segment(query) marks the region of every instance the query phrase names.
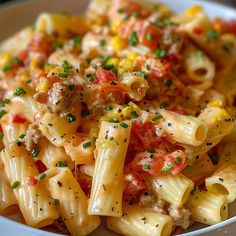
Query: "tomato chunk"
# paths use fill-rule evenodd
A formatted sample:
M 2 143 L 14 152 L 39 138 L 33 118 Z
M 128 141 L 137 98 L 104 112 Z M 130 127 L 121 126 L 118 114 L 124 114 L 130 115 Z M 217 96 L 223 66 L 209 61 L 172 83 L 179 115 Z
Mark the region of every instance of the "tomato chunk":
M 38 180 L 34 177 L 30 176 L 29 178 L 28 176 L 28 181 L 27 181 L 29 186 L 35 186 L 38 182 Z
M 48 169 L 47 168 L 41 160 L 37 160 L 39 161 L 35 161 L 37 162 L 35 163 L 37 168 L 39 172 L 40 173 L 44 172 Z
M 13 123 L 17 123 L 22 124 L 26 122 L 27 120 L 23 115 L 17 114 L 13 116 L 12 121 Z
M 116 79 L 116 75 L 112 72 L 108 70 L 106 70 L 102 68 L 98 68 L 97 72 L 96 70 L 96 75 L 97 81 L 101 83 L 105 83 L 110 82 Z

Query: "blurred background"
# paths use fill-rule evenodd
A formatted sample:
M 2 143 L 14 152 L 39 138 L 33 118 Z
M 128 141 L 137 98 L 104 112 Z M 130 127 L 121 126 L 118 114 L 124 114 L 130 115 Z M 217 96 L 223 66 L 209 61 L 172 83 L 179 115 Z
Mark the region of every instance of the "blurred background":
M 236 7 L 236 0 L 209 0 L 207 1 L 217 2 L 231 6 Z M 0 0 L 0 4 L 2 3 L 15 2 L 19 2 L 23 0 Z M 24 0 L 22 1 L 26 1 L 28 0 Z M 179 0 L 174 0 L 177 1 Z M 192 0 L 188 0 L 190 1 Z M 200 1 L 202 0 L 198 0 Z

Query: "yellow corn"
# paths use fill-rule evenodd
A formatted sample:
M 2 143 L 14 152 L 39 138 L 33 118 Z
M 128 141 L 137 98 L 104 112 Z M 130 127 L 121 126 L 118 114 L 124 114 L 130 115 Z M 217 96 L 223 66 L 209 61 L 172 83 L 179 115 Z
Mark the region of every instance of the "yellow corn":
M 7 65 L 11 63 L 12 57 L 11 53 L 9 52 L 5 52 L 1 54 L 0 55 L 0 68 L 2 69 L 7 66 Z
M 199 5 L 193 5 L 193 6 L 187 9 L 186 12 L 189 17 L 195 17 L 197 13 L 200 13 L 198 12 L 202 11 L 202 7 Z
M 222 109 L 219 113 L 215 115 L 216 116 L 212 118 L 216 121 L 217 121 L 229 118 L 230 116 L 225 109 Z
M 127 47 L 128 44 L 127 40 L 122 38 L 123 37 L 118 36 L 114 36 L 111 40 L 110 44 L 113 49 L 118 50 L 122 50 Z
M 49 73 L 49 71 L 53 69 L 55 66 L 54 65 L 46 64 L 44 67 L 44 71 L 45 73 Z
M 37 68 L 38 66 L 38 64 L 39 62 L 37 57 L 33 57 L 30 62 L 30 69 L 33 70 Z
M 37 86 L 36 90 L 42 92 L 48 92 L 50 86 L 49 81 L 45 78 L 41 78 L 39 84 Z
M 113 65 L 115 69 L 118 69 L 119 61 L 119 59 L 117 58 L 112 57 L 114 58 L 110 58 L 106 64 L 107 65 Z
M 135 60 L 139 55 L 138 53 L 134 52 L 130 52 L 127 56 L 127 58 L 131 60 Z
M 124 20 L 116 19 L 117 20 L 113 20 L 112 19 L 110 28 L 113 34 L 118 34 L 119 32 L 119 30 L 121 26 L 125 21 Z
M 222 101 L 220 100 L 215 100 L 217 101 L 210 102 L 208 105 L 208 107 L 221 107 L 222 105 Z
M 233 42 L 235 41 L 235 35 L 234 34 L 226 33 L 228 34 L 223 34 L 223 39 L 228 41 Z
M 122 59 L 119 64 L 118 71 L 119 73 L 130 72 L 133 70 L 134 66 L 134 64 L 132 60 L 128 59 Z
M 161 13 L 162 17 L 169 17 L 171 15 L 171 11 L 170 10 L 167 6 L 163 5 L 160 5 L 158 9 L 158 12 Z

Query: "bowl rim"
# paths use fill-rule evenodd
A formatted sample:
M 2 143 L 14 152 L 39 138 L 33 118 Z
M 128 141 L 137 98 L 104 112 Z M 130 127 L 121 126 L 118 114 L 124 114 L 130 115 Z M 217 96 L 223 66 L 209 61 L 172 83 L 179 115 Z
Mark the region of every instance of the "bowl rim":
M 7 224 L 11 225 L 14 227 L 19 228 L 23 230 L 27 230 L 29 232 L 36 233 L 40 233 L 40 235 L 45 236 L 65 236 L 64 234 L 60 234 L 47 231 L 29 226 L 13 220 L 1 215 L 0 216 L 0 221 Z M 184 233 L 176 235 L 177 236 L 192 236 L 204 234 L 208 233 L 211 231 L 219 230 L 223 227 L 225 227 L 231 224 L 236 222 L 236 216 L 232 217 L 219 223 L 199 229 Z M 221 3 L 210 2 L 206 0 L 192 0 L 189 2 L 186 0 L 178 0 L 180 5 L 183 3 L 190 5 L 195 5 L 193 4 L 201 5 L 205 6 L 209 8 L 220 7 L 222 12 L 226 11 L 232 13 L 229 15 L 235 15 L 235 17 L 231 17 L 236 19 L 236 9 L 233 8 L 229 6 L 220 4 Z M 0 13 L 6 11 L 16 8 L 23 5 L 33 5 L 37 2 L 41 2 L 42 0 L 22 0 L 18 2 L 11 2 L 2 4 L 1 8 L 0 9 Z M 159 2 L 169 4 L 167 3 L 171 3 L 171 0 L 159 0 Z M 158 1 L 156 0 L 151 0 L 154 1 Z

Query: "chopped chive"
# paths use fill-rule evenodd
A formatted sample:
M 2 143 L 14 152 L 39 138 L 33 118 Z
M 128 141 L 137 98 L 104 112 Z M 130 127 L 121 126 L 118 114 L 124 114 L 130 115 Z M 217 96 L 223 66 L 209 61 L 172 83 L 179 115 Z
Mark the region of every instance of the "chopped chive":
M 166 54 L 165 50 L 161 50 L 159 49 L 154 52 L 154 57 L 155 59 L 159 58 L 163 58 L 167 55 Z
M 3 107 L 5 104 L 8 104 L 12 101 L 9 99 L 4 99 L 2 102 Z
M 59 199 L 53 199 L 52 201 L 54 205 L 60 205 L 60 203 Z
M 180 156 L 177 156 L 175 159 L 175 163 L 181 163 L 182 159 Z
M 149 42 L 150 41 L 152 40 L 152 36 L 149 32 L 146 36 L 146 38 Z
M 146 79 L 147 77 L 148 79 L 148 74 L 143 71 L 139 71 L 139 73 L 138 71 L 139 75 Z
M 0 133 L 0 141 L 2 141 L 4 136 L 3 133 Z
M 3 68 L 3 72 L 5 73 L 12 70 L 13 68 L 11 64 L 8 65 Z
M 7 114 L 6 110 L 1 110 L 0 113 L 0 119 L 6 114 Z
M 106 105 L 105 107 L 104 105 L 104 109 L 108 111 L 110 111 L 114 108 L 110 105 Z
M 150 165 L 146 163 L 143 165 L 143 169 L 148 170 L 150 169 Z
M 152 69 L 151 68 L 151 67 L 148 63 L 146 66 L 147 71 L 148 70 Z
M 132 111 L 131 113 L 131 117 L 132 119 L 136 119 L 138 116 L 137 112 L 136 111 Z
M 27 85 L 28 84 L 31 83 L 32 80 L 30 79 L 28 79 L 25 81 Z
M 76 121 L 76 117 L 71 113 L 69 114 L 67 114 L 66 117 L 68 122 L 71 123 L 75 121 Z
M 24 87 L 18 87 L 14 93 L 13 94 L 14 97 L 22 96 L 21 95 L 26 93 L 24 89 L 22 88 Z
M 165 81 L 165 85 L 169 88 L 172 86 L 173 82 L 171 79 L 169 79 Z
M 196 56 L 199 57 L 203 57 L 204 56 L 204 52 L 199 50 L 200 51 L 196 51 Z
M 26 134 L 21 134 L 19 137 L 19 139 L 24 139 L 24 138 Z
M 153 154 L 157 151 L 153 148 L 150 149 L 149 148 L 147 152 L 151 154 Z
M 122 8 L 120 8 L 118 9 L 117 10 L 118 13 L 123 13 L 124 11 L 124 9 Z
M 96 81 L 95 80 L 96 78 L 92 76 L 90 76 L 86 79 L 90 82 Z
M 138 37 L 136 32 L 134 30 L 131 34 L 129 41 L 129 45 L 134 46 L 136 46 L 138 43 Z
M 64 69 L 64 73 L 67 73 L 68 75 L 70 67 L 68 61 L 66 60 L 65 59 L 62 65 L 63 69 Z
M 87 142 L 83 144 L 83 148 L 86 149 L 89 147 L 91 147 L 91 142 Z
M 57 41 L 53 43 L 53 48 L 55 49 L 59 49 L 63 47 L 63 44 L 60 42 Z
M 170 173 L 171 170 L 173 169 L 174 165 L 175 164 L 171 163 L 169 164 L 162 169 L 165 174 Z
M 151 119 L 153 120 L 151 121 L 155 122 L 161 119 L 162 117 L 163 116 L 159 114 Z
M 75 87 L 74 84 L 69 84 L 68 86 L 68 90 L 71 91 L 73 91 Z
M 107 63 L 111 57 L 112 56 L 107 55 L 103 57 L 102 60 L 102 67 L 106 66 Z
M 15 189 L 19 186 L 20 182 L 19 181 L 15 181 L 12 185 L 11 188 L 14 189 Z
M 18 65 L 20 65 L 20 59 L 17 57 L 13 57 L 13 64 Z
M 77 44 L 81 43 L 82 39 L 80 35 L 76 36 L 73 40 L 72 38 L 72 44 L 74 48 L 75 46 L 76 48 Z
M 106 40 L 104 39 L 100 39 L 99 41 L 99 45 L 100 47 L 104 47 L 106 44 Z
M 95 142 L 97 138 L 98 137 L 93 136 L 92 139 L 93 142 Z
M 62 78 L 67 78 L 68 77 L 68 73 L 59 73 L 58 76 Z
M 213 39 L 219 38 L 217 37 L 219 36 L 218 33 L 215 31 L 209 31 L 207 35 L 208 35 L 208 38 Z
M 45 173 L 41 173 L 38 175 L 38 179 L 41 180 L 45 178 L 46 176 L 46 174 Z
M 86 117 L 86 116 L 90 115 L 90 114 L 89 110 L 85 109 L 81 111 L 81 115 L 82 117 Z
M 57 166 L 60 167 L 67 167 L 67 162 L 65 161 L 58 161 L 58 162 Z
M 130 126 L 127 124 L 122 122 L 121 124 L 120 122 L 120 126 L 124 128 L 128 128 Z
M 40 151 L 40 149 L 35 149 L 31 152 L 31 156 L 34 158 L 35 158 L 39 155 Z

